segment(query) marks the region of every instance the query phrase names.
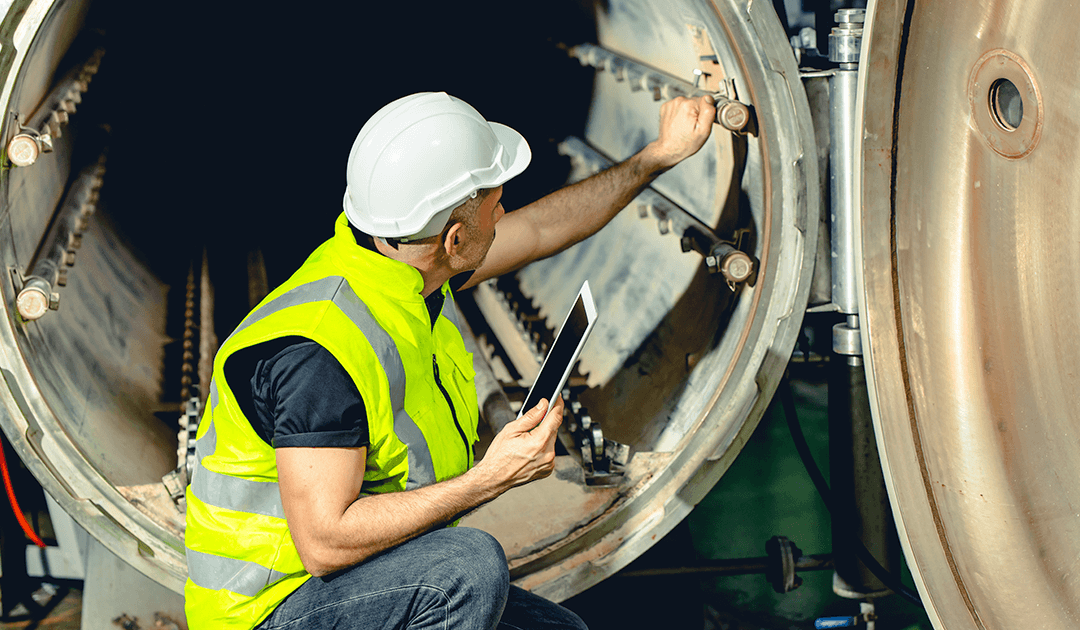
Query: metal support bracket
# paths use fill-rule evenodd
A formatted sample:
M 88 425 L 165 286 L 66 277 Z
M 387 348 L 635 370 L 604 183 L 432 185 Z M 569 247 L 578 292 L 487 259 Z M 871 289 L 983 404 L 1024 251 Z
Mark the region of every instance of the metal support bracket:
M 592 418 L 588 411 L 573 397 L 570 388 L 563 390 L 563 398 L 566 403 L 566 407 L 564 423 L 580 453 L 585 474 L 585 485 L 595 487 L 609 487 L 618 485 L 624 478 L 625 468 L 631 456 L 629 446 L 604 437 L 600 423 Z

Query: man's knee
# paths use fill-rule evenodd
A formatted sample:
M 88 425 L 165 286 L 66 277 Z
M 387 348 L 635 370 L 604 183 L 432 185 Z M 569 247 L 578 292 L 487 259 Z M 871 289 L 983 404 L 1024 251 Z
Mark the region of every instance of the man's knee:
M 474 582 L 473 588 L 488 589 L 504 598 L 509 585 L 509 573 L 504 551 L 496 539 L 484 531 L 466 527 L 456 527 L 443 529 L 436 533 L 440 539 L 442 560 L 439 564 L 445 569 L 460 572 L 466 581 Z
M 440 530 L 425 535 L 425 557 L 415 559 L 427 563 L 426 583 L 439 586 L 444 597 L 448 620 L 469 619 L 469 627 L 492 628 L 498 623 L 506 603 L 509 587 L 509 573 L 504 553 L 498 542 L 490 535 L 480 530 L 459 527 Z M 461 623 L 453 622 L 449 627 L 459 627 Z

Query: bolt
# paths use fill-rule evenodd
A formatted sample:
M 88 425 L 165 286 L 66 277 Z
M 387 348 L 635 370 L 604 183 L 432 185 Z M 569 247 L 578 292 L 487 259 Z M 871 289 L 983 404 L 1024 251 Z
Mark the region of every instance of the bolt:
M 729 101 L 720 106 L 717 112 L 717 120 L 725 129 L 735 132 L 742 131 L 749 122 L 750 118 L 749 108 L 744 104 L 737 101 Z
M 29 134 L 18 134 L 9 141 L 7 148 L 8 156 L 11 162 L 16 166 L 22 167 L 34 164 L 40 155 L 41 149 L 36 138 Z
M 32 321 L 38 319 L 43 316 L 49 307 L 49 297 L 40 289 L 36 287 L 28 287 L 21 290 L 16 300 L 17 309 L 21 317 L 27 321 Z
M 752 262 L 748 255 L 740 251 L 735 251 L 730 254 L 723 260 L 721 271 L 726 278 L 734 282 L 740 282 L 744 281 L 751 275 L 752 269 Z

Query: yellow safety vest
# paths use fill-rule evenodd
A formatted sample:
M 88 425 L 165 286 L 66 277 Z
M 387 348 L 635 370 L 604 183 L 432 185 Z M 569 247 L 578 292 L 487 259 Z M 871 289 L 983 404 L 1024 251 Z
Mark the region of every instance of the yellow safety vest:
M 433 329 L 422 295 L 422 279 L 417 269 L 358 246 L 343 213 L 335 224 L 335 236 L 318 248 L 294 275 L 253 309 L 217 352 L 207 405 L 197 433 L 196 463 L 187 493 L 186 548 L 189 576 L 185 589 L 187 619 L 191 629 L 253 629 L 286 597 L 311 577 L 304 569 L 288 529 L 280 497 L 274 449 L 258 436 L 237 404 L 223 367 L 233 352 L 276 338 L 299 335 L 317 342 L 340 362 L 361 393 L 367 414 L 369 444 L 361 495 L 399 491 L 424 486 L 460 475 L 472 465 L 472 445 L 477 439 L 477 401 L 471 355 L 464 346 L 450 288 L 444 284 L 445 303 Z

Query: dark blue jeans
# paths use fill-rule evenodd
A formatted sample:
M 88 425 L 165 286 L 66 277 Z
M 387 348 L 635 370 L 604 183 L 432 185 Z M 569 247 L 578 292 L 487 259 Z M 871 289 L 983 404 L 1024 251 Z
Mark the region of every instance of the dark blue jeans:
M 509 573 L 502 548 L 493 537 L 482 531 L 465 527 L 455 527 L 430 532 L 351 568 L 324 578 L 313 577 L 286 598 L 260 626 L 261 630 L 397 629 L 482 630 L 588 630 L 579 617 L 561 606 L 509 584 Z

